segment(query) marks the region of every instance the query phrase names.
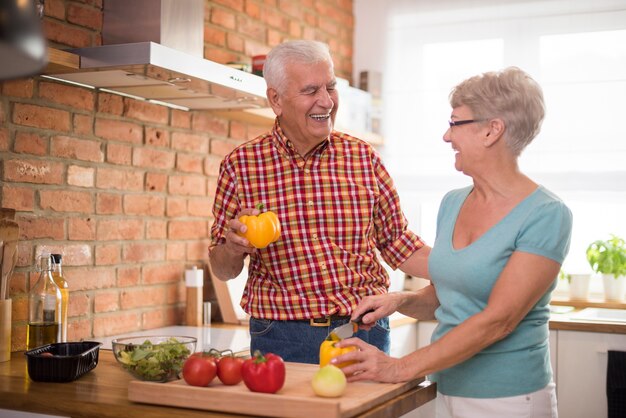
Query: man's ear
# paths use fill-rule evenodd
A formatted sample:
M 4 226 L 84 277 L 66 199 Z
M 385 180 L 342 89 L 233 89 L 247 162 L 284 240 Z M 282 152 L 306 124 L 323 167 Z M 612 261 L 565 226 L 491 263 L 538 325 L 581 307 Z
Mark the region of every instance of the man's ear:
M 272 88 L 268 88 L 266 92 L 267 97 L 268 101 L 274 112 L 277 116 L 281 116 L 282 112 L 282 106 L 280 96 L 276 89 Z
M 485 134 L 483 143 L 487 147 L 491 146 L 501 139 L 504 133 L 505 129 L 505 125 L 503 120 L 498 118 L 494 119 L 491 119 L 488 126 L 489 128 Z

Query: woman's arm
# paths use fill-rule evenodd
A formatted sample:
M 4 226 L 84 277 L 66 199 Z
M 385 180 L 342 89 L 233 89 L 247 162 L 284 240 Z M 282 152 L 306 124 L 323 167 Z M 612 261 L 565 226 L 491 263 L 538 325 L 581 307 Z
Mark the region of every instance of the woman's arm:
M 407 295 L 398 307 L 397 311 L 403 314 L 419 320 L 431 320 L 435 319 L 434 311 L 440 306 L 434 285 L 430 284 L 429 285 L 414 292 L 403 292 L 408 294 Z
M 431 251 L 431 247 L 425 245 L 419 249 L 412 254 L 404 263 L 399 266 L 400 270 L 409 275 L 430 280 L 430 277 L 428 271 L 428 258 Z
M 434 287 L 432 284 L 413 292 L 409 291 L 399 292 L 394 292 L 386 294 L 365 297 L 354 310 L 352 314 L 353 320 L 362 315 L 362 323 L 364 329 L 369 329 L 375 325 L 377 320 L 381 318 L 386 317 L 397 311 L 405 315 L 421 320 L 430 320 L 434 319 L 434 313 L 439 304 Z
M 348 380 L 373 380 L 385 382 L 397 382 L 410 380 L 461 363 L 487 347 L 504 338 L 512 332 L 552 284 L 560 268 L 560 264 L 543 256 L 521 252 L 514 252 L 493 288 L 485 310 L 469 318 L 435 342 L 399 359 L 390 358 L 372 346 L 358 339 L 354 338 L 339 342 L 338 346 L 357 345 L 360 350 L 337 357 L 337 363 L 353 360 L 358 362 L 343 369 L 347 375 L 359 372 Z

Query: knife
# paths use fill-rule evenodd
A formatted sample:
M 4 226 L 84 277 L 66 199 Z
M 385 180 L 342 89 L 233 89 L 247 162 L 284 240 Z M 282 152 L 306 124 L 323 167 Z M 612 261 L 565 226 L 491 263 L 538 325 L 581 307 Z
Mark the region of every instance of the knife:
M 353 321 L 335 328 L 331 331 L 327 339 L 332 340 L 339 340 L 348 338 L 352 337 L 354 333 L 356 333 L 358 329 L 358 325 L 361 324 L 363 316 L 369 313 L 374 311 L 374 309 L 371 309 L 359 316 Z

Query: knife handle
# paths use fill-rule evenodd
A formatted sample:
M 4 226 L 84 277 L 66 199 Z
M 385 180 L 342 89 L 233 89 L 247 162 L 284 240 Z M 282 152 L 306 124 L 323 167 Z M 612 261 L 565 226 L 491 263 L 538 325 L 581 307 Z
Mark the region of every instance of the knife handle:
M 363 315 L 364 316 L 367 314 L 375 311 L 375 309 L 371 309 L 367 311 L 360 315 L 353 321 L 351 321 L 358 324 L 362 324 Z

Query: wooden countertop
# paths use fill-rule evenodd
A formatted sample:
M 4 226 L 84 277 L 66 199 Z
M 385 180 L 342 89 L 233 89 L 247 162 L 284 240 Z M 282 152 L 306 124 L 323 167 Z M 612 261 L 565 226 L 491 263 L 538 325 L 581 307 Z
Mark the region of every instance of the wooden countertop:
M 549 329 L 554 330 L 579 331 L 586 332 L 608 333 L 619 334 L 626 334 L 626 323 L 589 321 L 583 321 L 579 319 L 572 319 L 566 314 L 560 314 L 552 316 L 549 323 Z
M 626 309 L 626 302 L 620 301 L 607 301 L 602 298 L 597 296 L 593 296 L 586 299 L 572 299 L 560 295 L 552 297 L 550 304 L 554 306 L 571 306 L 578 309 L 581 309 L 589 307 L 615 309 Z
M 238 415 L 179 408 L 157 406 L 135 403 L 128 400 L 128 383 L 134 379 L 117 364 L 111 351 L 100 349 L 99 362 L 96 368 L 74 382 L 66 383 L 47 383 L 31 381 L 28 376 L 26 358 L 23 352 L 14 352 L 10 361 L 0 363 L 0 406 L 5 409 L 75 417 L 131 418 L 214 417 L 232 418 Z M 434 399 L 436 395 L 436 384 L 426 381 L 418 386 L 364 413 L 360 417 L 376 418 L 400 416 Z
M 626 303 L 622 301 L 607 301 L 598 297 L 591 297 L 585 300 L 573 299 L 562 296 L 556 296 L 551 299 L 550 305 L 555 306 L 565 306 L 575 308 L 570 314 L 555 314 L 551 316 L 549 325 L 551 330 L 560 330 L 622 334 L 626 334 L 626 323 L 612 322 L 586 321 L 576 318 L 570 318 L 569 315 L 586 308 L 621 309 L 626 309 Z
M 549 330 L 556 330 L 577 331 L 586 332 L 609 333 L 616 334 L 626 334 L 626 323 L 590 321 L 585 321 L 574 318 L 569 318 L 569 314 L 555 314 L 551 316 L 549 323 Z M 434 320 L 430 320 L 428 321 L 420 321 L 423 322 L 437 322 Z

